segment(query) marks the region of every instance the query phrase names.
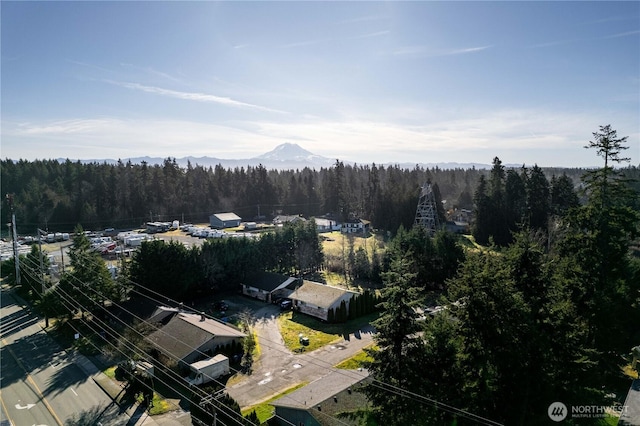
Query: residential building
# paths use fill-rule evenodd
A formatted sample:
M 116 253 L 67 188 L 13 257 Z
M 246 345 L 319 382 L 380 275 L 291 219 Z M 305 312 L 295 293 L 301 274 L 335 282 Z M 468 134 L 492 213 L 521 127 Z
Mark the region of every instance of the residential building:
M 299 215 L 279 215 L 275 217 L 274 218 L 272 222 L 276 226 L 280 225 L 281 226 L 286 223 L 288 223 L 306 222 L 305 218 Z
M 294 282 L 297 279 L 276 273 L 266 272 L 262 272 L 250 276 L 241 284 L 242 288 L 242 293 L 247 296 L 256 298 L 263 301 L 270 302 L 276 299 L 278 293 Z
M 320 319 L 325 321 L 328 320 L 330 309 L 337 310 L 344 300 L 348 309 L 350 299 L 360 293 L 311 281 L 303 280 L 301 284 L 297 281 L 288 286 L 294 290 L 285 296 L 293 301 L 293 308 L 298 311 Z
M 366 407 L 370 404 L 365 394 L 361 391 L 363 386 L 367 381 L 368 373 L 365 371 L 332 369 L 328 375 L 316 380 L 301 388 L 276 400 L 271 402 L 275 409 L 275 417 L 279 424 L 283 425 L 326 426 L 351 425 L 358 425 L 360 419 L 353 420 L 343 417 L 337 417 L 338 413 L 352 412 Z
M 370 222 L 366 220 L 360 219 L 353 219 L 343 223 L 341 228 L 341 232 L 347 234 L 357 234 L 363 236 L 368 236 L 370 231 Z
M 337 231 L 341 229 L 340 224 L 336 221 L 332 219 L 322 218 L 313 218 L 316 224 L 316 228 L 318 232 L 326 232 Z
M 240 346 L 246 335 L 236 327 L 208 318 L 203 315 L 183 312 L 177 309 L 161 307 L 151 316 L 150 321 L 162 324 L 160 328 L 145 338 L 154 347 L 159 359 L 170 360 L 184 366 L 208 356 L 212 356 L 234 342 Z

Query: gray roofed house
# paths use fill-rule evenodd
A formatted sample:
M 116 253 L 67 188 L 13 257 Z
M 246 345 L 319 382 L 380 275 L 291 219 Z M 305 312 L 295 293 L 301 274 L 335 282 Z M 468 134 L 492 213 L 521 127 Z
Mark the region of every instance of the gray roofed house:
M 171 360 L 185 364 L 189 364 L 199 359 L 207 357 L 203 354 L 211 356 L 231 342 L 241 344 L 246 334 L 235 327 L 207 318 L 203 315 L 176 312 L 160 329 L 145 337 L 161 355 Z
M 210 216 L 210 227 L 218 229 L 236 227 L 240 226 L 241 218 L 234 213 L 230 212 L 231 213 L 220 213 L 214 214 Z
M 323 320 L 327 320 L 329 310 L 339 308 L 342 301 L 344 300 L 348 307 L 350 299 L 360 293 L 311 281 L 304 280 L 301 285 L 294 289 L 290 294 L 286 296 L 292 300 L 294 308 L 301 312 L 318 318 Z
M 180 312 L 179 308 L 175 308 L 163 306 L 158 306 L 152 314 L 147 320 L 148 322 L 153 323 L 160 323 L 165 324 L 176 314 Z
M 310 426 L 358 425 L 358 420 L 336 417 L 337 414 L 362 409 L 368 405 L 368 399 L 360 390 L 369 375 L 366 371 L 332 369 L 329 374 L 299 389 L 270 403 L 275 407 L 276 417 L 281 424 L 290 424 Z
M 297 215 L 279 215 L 275 217 L 274 218 L 272 222 L 275 225 L 281 225 L 285 223 L 294 223 L 302 221 L 302 222 L 306 222 L 306 219 L 304 217 Z
M 276 298 L 279 291 L 284 289 L 297 279 L 285 275 L 269 272 L 261 272 L 261 273 L 250 275 L 242 284 L 242 290 L 243 294 L 268 302 L 270 302 Z

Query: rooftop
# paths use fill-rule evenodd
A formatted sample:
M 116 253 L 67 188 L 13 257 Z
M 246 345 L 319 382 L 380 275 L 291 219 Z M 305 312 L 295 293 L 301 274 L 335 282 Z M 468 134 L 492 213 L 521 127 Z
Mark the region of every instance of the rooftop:
M 211 215 L 222 221 L 241 220 L 241 218 L 234 213 L 230 212 L 228 213 L 218 213 Z
M 245 338 L 245 334 L 234 327 L 206 318 L 196 314 L 177 313 L 166 325 L 149 335 L 147 339 L 163 351 L 179 359 L 183 359 L 207 342 L 217 336 Z
M 323 308 L 329 308 L 332 304 L 346 293 L 350 293 L 354 295 L 358 294 L 356 292 L 311 281 L 304 280 L 301 286 L 296 289 L 287 297 Z
M 295 278 L 290 277 L 280 274 L 269 272 L 262 272 L 253 275 L 244 280 L 244 284 L 256 288 L 267 291 L 273 291 L 282 285 L 286 286 L 295 281 Z
M 356 370 L 344 370 L 332 369 L 328 375 L 316 380 L 301 388 L 272 402 L 272 405 L 276 406 L 306 409 L 310 408 L 332 398 L 339 393 L 348 389 L 358 384 L 368 377 L 368 372 L 365 370 L 360 371 Z

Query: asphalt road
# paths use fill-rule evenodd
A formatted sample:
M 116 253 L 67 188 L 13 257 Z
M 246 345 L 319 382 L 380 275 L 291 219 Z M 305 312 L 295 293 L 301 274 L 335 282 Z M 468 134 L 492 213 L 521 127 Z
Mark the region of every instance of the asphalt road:
M 250 406 L 265 401 L 289 388 L 304 382 L 309 383 L 327 375 L 334 370 L 333 366 L 353 356 L 366 346 L 373 342 L 374 329 L 370 325 L 360 330 L 356 330 L 333 343 L 311 352 L 299 354 L 295 354 L 287 349 L 280 334 L 276 319 L 280 311 L 278 307 L 273 305 L 266 305 L 254 313 L 258 320 L 254 327 L 261 350 L 261 356 L 254 363 L 251 375 L 244 376 L 241 381 L 227 387 L 227 391 L 238 403 L 242 407 Z M 342 374 L 349 374 L 349 370 L 337 370 Z
M 7 420 L 14 425 L 82 425 L 86 424 L 103 425 L 126 425 L 129 419 L 92 379 L 76 365 L 73 355 L 69 355 L 39 327 L 37 317 L 26 308 L 21 306 L 11 292 L 3 290 L 0 296 L 0 336 L 2 344 L 0 351 L 1 372 L 0 389 L 0 400 L 2 404 L 3 414 L 2 420 Z

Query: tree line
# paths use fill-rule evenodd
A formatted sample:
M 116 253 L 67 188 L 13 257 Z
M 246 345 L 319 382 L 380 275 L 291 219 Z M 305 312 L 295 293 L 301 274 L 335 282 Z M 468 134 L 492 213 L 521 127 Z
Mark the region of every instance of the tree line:
M 394 251 L 388 271 L 383 274 L 382 314 L 373 324 L 377 330 L 377 348 L 367 349 L 373 360 L 367 365 L 375 382 L 364 389 L 372 404 L 372 410 L 361 410 L 359 414 L 382 424 L 475 424 L 489 420 L 503 424 L 537 425 L 549 423 L 548 406 L 557 400 L 568 406 L 609 407 L 623 402 L 630 380 L 621 369 L 631 362 L 629 353 L 640 339 L 637 325 L 640 321 L 640 257 L 630 249 L 640 237 L 640 214 L 637 206 L 639 193 L 632 189 L 624 169 L 613 167 L 628 160 L 623 157 L 627 138 L 619 138 L 611 126 L 602 126 L 587 146 L 604 159 L 604 166 L 587 172 L 582 179 L 585 202 L 570 208 L 555 222 L 556 238 L 549 239 L 539 231 L 546 228 L 545 221 L 535 222 L 536 207 L 527 208 L 519 229 L 499 246 L 468 250 L 437 302 L 443 308 L 425 319 L 416 308 L 423 302 L 424 287 L 419 284 L 417 263 L 424 263 L 410 247 Z M 572 418 L 570 411 L 565 424 L 601 424 L 601 418 Z M 503 180 L 496 161 L 492 178 Z
M 13 194 L 20 233 L 33 233 L 37 228 L 69 232 L 79 223 L 86 229 L 123 228 L 136 227 L 148 221 L 168 221 L 207 222 L 212 213 L 233 211 L 246 220 L 268 218 L 278 214 L 301 214 L 307 217 L 332 213 L 342 218 L 354 215 L 371 221 L 374 228 L 395 232 L 401 225 L 408 229 L 413 222 L 421 186 L 428 181 L 432 182 L 434 191 L 447 209 L 458 208 L 473 209 L 474 196 L 481 177 L 487 175 L 489 171 L 477 169 L 403 168 L 398 166 L 364 165 L 346 165 L 338 160 L 333 167 L 296 170 L 268 170 L 263 166 L 227 169 L 221 166 L 209 167 L 188 164 L 185 169 L 177 165 L 175 159 L 167 158 L 162 165 L 135 164 L 120 161 L 116 164 L 47 160 L 30 161 L 5 159 L 0 162 L 0 183 L 3 194 Z M 565 174 L 574 182 L 585 172 L 581 169 L 544 169 L 546 176 Z M 5 223 L 9 221 L 9 209 L 3 209 L 1 213 Z
M 285 224 L 283 227 L 263 234 L 258 239 L 240 238 L 209 239 L 201 246 L 185 247 L 181 242 L 157 240 L 143 243 L 138 252 L 134 256 L 130 264 L 128 274 L 132 281 L 151 291 L 179 300 L 195 300 L 201 297 L 207 297 L 224 292 L 235 292 L 245 280 L 258 272 L 268 271 L 297 276 L 316 271 L 322 267 L 323 261 L 322 247 L 314 221 Z

